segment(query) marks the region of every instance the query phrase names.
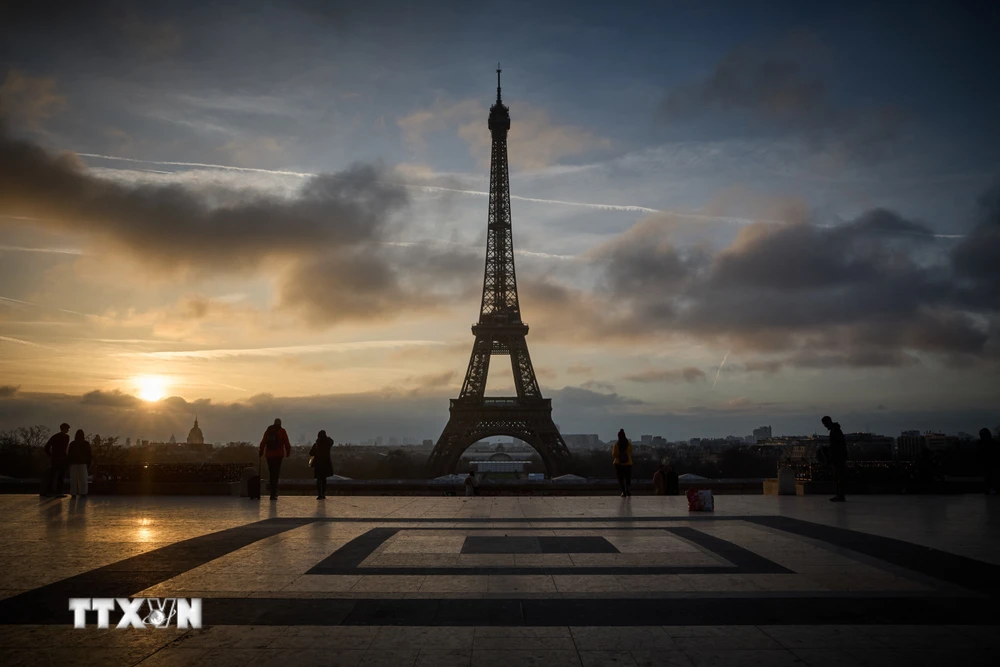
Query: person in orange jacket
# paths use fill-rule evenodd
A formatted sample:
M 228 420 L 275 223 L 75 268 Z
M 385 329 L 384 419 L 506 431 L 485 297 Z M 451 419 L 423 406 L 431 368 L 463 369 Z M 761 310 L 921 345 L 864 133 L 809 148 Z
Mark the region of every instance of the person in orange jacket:
M 621 497 L 631 497 L 632 455 L 632 445 L 622 428 L 618 433 L 618 437 L 613 447 L 613 461 L 621 490 Z
M 259 457 L 266 457 L 269 474 L 269 481 L 270 499 L 277 500 L 278 481 L 283 457 L 291 456 L 291 448 L 287 433 L 282 427 L 280 418 L 276 418 L 273 424 L 266 429 L 262 438 L 259 449 Z

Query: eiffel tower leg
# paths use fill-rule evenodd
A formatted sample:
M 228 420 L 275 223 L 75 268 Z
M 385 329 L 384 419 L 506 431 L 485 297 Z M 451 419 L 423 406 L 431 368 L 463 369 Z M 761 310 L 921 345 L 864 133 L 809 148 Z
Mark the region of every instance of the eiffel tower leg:
M 462 453 L 473 443 L 468 441 L 468 433 L 473 425 L 467 420 L 452 416 L 440 436 L 435 447 L 426 464 L 426 473 L 429 479 L 455 472 Z

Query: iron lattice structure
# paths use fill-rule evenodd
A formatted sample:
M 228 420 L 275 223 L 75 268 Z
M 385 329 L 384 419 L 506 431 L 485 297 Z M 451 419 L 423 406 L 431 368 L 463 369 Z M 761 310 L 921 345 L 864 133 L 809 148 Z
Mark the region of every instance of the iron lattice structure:
M 454 472 L 462 453 L 477 440 L 497 435 L 513 436 L 527 442 L 539 452 L 549 474 L 553 476 L 567 472 L 570 454 L 552 419 L 551 400 L 542 397 L 526 343 L 528 327 L 521 319 L 517 288 L 512 235 L 507 140 L 510 123 L 509 109 L 502 102 L 498 67 L 497 101 L 491 108 L 488 123 L 492 141 L 487 243 L 483 291 L 479 320 L 472 328 L 475 339 L 468 368 L 459 397 L 450 401 L 450 417 L 428 461 L 428 475 L 434 477 Z M 492 398 L 484 395 L 492 355 L 507 355 L 511 359 L 516 396 Z

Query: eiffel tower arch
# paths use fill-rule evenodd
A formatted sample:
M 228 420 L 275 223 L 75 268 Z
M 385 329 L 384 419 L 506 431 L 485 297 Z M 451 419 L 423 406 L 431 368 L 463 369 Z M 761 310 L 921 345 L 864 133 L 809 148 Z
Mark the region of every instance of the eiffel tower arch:
M 552 419 L 551 400 L 542 397 L 526 344 L 528 326 L 521 321 L 513 253 L 507 144 L 507 134 L 510 127 L 509 109 L 502 102 L 498 67 L 497 101 L 491 108 L 488 123 L 492 138 L 487 244 L 483 291 L 479 321 L 472 329 L 475 339 L 468 368 L 459 397 L 450 401 L 450 417 L 428 461 L 427 475 L 434 477 L 454 472 L 463 452 L 476 441 L 496 435 L 514 436 L 530 444 L 540 455 L 550 476 L 567 473 L 570 453 Z M 484 397 L 491 358 L 496 355 L 509 356 L 513 372 L 516 397 Z

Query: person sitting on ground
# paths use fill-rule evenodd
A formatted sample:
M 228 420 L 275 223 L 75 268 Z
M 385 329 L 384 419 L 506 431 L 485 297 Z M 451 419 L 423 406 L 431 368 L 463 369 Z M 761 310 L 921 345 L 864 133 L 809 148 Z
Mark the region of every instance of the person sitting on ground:
M 624 430 L 620 429 L 618 433 L 618 438 L 613 448 L 613 461 L 621 490 L 621 498 L 630 497 L 631 478 L 632 468 L 632 445 L 626 436 Z
M 318 431 L 317 439 L 310 450 L 309 455 L 313 457 L 312 462 L 317 488 L 317 499 L 323 500 L 326 499 L 325 493 L 327 484 L 327 478 L 333 474 L 333 469 L 331 457 L 331 449 L 334 443 L 333 439 L 328 437 L 325 430 Z
M 259 448 L 259 457 L 266 457 L 269 475 L 270 500 L 276 500 L 278 496 L 278 483 L 283 456 L 291 456 L 291 448 L 287 433 L 282 427 L 280 418 L 276 418 L 273 424 L 267 428 L 262 438 Z
M 655 493 L 655 495 L 666 495 L 666 472 L 664 464 L 661 462 L 653 476 L 653 482 Z
M 70 487 L 70 493 L 72 497 L 86 497 L 88 493 L 88 472 L 92 462 L 92 452 L 90 443 L 88 442 L 82 429 L 77 429 L 74 439 L 68 446 L 67 459 L 69 465 Z
M 42 496 L 64 498 L 63 487 L 64 476 L 67 468 L 67 453 L 70 440 L 68 432 L 70 428 L 70 424 L 62 423 L 59 432 L 50 437 L 44 448 L 44 454 L 50 458 L 50 466 L 42 490 Z

